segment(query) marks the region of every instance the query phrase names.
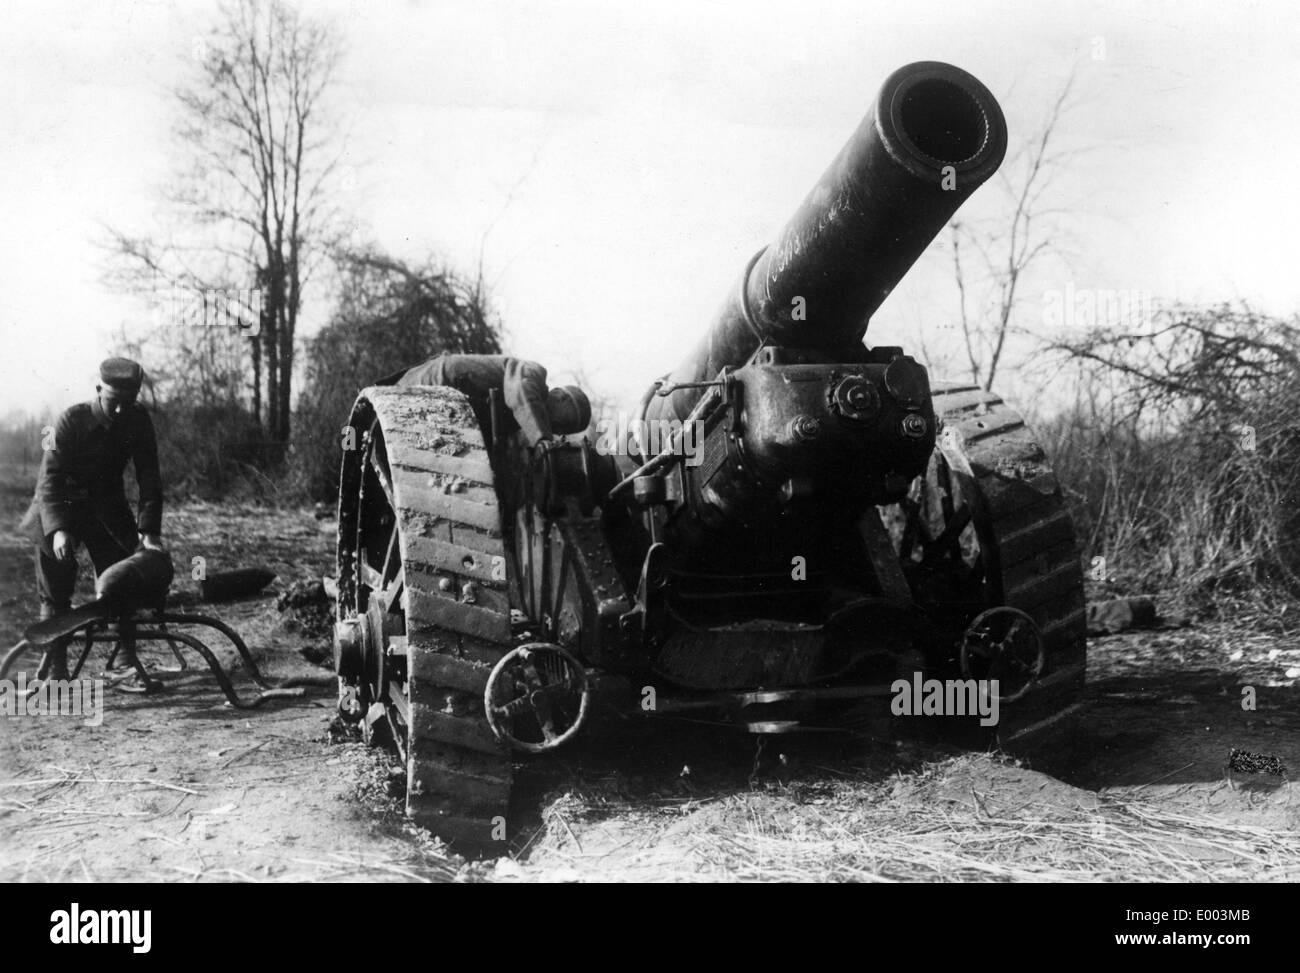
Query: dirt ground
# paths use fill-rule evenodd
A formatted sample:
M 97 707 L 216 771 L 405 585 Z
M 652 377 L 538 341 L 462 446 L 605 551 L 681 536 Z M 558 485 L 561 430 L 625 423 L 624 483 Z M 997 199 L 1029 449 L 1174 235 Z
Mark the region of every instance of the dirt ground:
M 1224 764 L 1231 747 L 1280 757 L 1293 776 L 1300 765 L 1300 638 L 1217 625 L 1096 638 L 1090 643 L 1089 710 L 1075 759 L 1052 777 L 1002 756 L 966 753 L 912 739 L 815 738 L 757 745 L 697 728 L 626 729 L 602 750 L 570 753 L 542 767 L 527 834 L 509 858 L 466 863 L 398 814 L 402 782 L 386 754 L 331 730 L 335 700 L 328 688 L 245 712 L 229 706 L 196 656 L 153 697 L 109 689 L 102 724 L 37 716 L 0 719 L 0 881 L 174 880 L 883 880 L 1152 879 L 1293 880 L 1300 878 L 1300 803 L 1294 782 L 1266 775 L 1225 777 Z M 166 529 L 182 595 L 195 587 L 184 573 L 195 555 L 206 557 L 208 571 L 264 564 L 278 576 L 263 595 L 218 607 L 216 613 L 242 633 L 264 672 L 273 678 L 329 675 L 311 656 L 312 640 L 282 625 L 274 600 L 291 582 L 331 573 L 334 523 L 301 513 L 190 504 L 167 511 Z M 0 627 L 11 645 L 36 612 L 30 548 L 15 528 L 31 488 L 8 487 L 0 511 Z M 1255 710 L 1242 709 L 1244 686 L 1255 687 Z M 160 666 L 175 666 L 166 650 L 145 658 Z M 251 695 L 253 684 L 236 670 L 236 686 Z M 89 568 L 83 565 L 82 596 L 92 592 Z M 92 677 L 104 668 L 101 653 L 87 667 Z

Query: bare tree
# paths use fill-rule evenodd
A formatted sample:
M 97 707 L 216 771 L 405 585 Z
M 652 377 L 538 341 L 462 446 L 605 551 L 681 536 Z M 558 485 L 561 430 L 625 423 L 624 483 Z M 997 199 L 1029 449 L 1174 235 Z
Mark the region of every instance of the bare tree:
M 953 277 L 957 286 L 961 337 L 972 381 L 989 390 L 993 385 L 1006 350 L 1008 337 L 1018 328 L 1014 320 L 1022 285 L 1032 266 L 1048 253 L 1060 251 L 1057 244 L 1063 207 L 1047 205 L 1048 195 L 1065 162 L 1078 156 L 1081 148 L 1060 148 L 1058 128 L 1071 107 L 1078 70 L 1072 70 L 1055 96 L 1040 127 L 1011 152 L 999 172 L 999 182 L 1011 205 L 1008 217 L 993 224 L 979 224 L 954 218 L 949 225 Z
M 162 240 L 111 230 L 111 248 L 117 258 L 111 279 L 131 289 L 151 281 L 200 292 L 216 289 L 254 295 L 255 322 L 244 322 L 252 368 L 250 391 L 253 415 L 271 439 L 282 446 L 289 442 L 295 337 L 304 291 L 312 271 L 334 241 L 340 222 L 327 188 L 339 157 L 335 131 L 328 118 L 326 103 L 341 51 L 333 28 L 307 19 L 281 0 L 231 0 L 195 47 L 196 77 L 173 92 L 180 111 L 176 135 L 183 168 L 166 198 L 180 222 L 180 238 Z

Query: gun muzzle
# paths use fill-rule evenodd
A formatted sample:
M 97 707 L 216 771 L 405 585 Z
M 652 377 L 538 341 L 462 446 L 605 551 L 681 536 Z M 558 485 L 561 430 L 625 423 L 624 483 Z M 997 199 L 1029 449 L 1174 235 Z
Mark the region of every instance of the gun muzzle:
M 918 62 L 898 69 L 886 80 L 870 112 L 774 240 L 754 257 L 702 343 L 668 378 L 669 384 L 709 381 L 724 367 L 741 368 L 761 343 L 791 347 L 842 350 L 861 342 L 869 319 L 966 198 L 994 173 L 1004 158 L 1007 144 L 1006 122 L 996 99 L 979 80 L 959 68 L 939 62 Z M 649 417 L 684 417 L 702 394 L 698 388 L 685 388 L 650 403 Z

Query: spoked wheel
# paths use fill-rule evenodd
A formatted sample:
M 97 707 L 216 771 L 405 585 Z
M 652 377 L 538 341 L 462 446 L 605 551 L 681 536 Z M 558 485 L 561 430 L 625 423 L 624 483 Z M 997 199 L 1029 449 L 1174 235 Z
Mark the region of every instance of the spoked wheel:
M 374 418 L 362 438 L 363 462 L 356 550 L 358 581 L 355 598 L 358 613 L 364 613 L 367 637 L 363 657 L 363 701 L 369 706 L 362 730 L 370 745 L 395 744 L 404 761 L 408 756 L 409 702 L 407 688 L 405 569 L 401 548 L 400 509 L 397 503 L 385 439 L 379 420 Z
M 488 726 L 483 700 L 491 668 L 510 650 L 511 631 L 505 555 L 492 467 L 469 402 L 460 392 L 440 387 L 367 388 L 358 400 L 351 419 L 357 449 L 344 454 L 339 523 L 339 618 L 336 642 L 342 708 L 353 694 L 374 739 L 390 737 L 407 767 L 407 812 L 415 821 L 467 853 L 505 849 L 513 772 L 510 756 Z
M 485 708 L 491 728 L 500 740 L 515 749 L 531 753 L 542 753 L 559 747 L 574 737 L 582 727 L 590 701 L 591 691 L 585 669 L 568 651 L 557 645 L 545 643 L 530 643 L 518 647 L 502 658 L 494 668 L 485 692 Z
M 511 570 L 515 583 L 511 590 L 517 604 L 521 644 L 495 667 L 485 695 L 485 705 L 493 731 L 515 751 L 538 755 L 559 748 L 575 738 L 585 725 L 591 698 L 591 684 L 579 655 L 584 614 L 584 585 L 607 597 L 622 589 L 615 565 L 594 557 L 600 526 L 582 515 L 580 504 L 570 498 L 563 512 L 546 513 L 546 498 L 533 495 L 551 493 L 550 487 L 538 488 L 554 474 L 548 456 L 521 483 L 519 506 L 515 516 Z
M 349 550 L 354 572 L 354 583 L 349 586 L 348 619 L 353 628 L 357 699 L 365 741 L 373 746 L 394 742 L 405 759 L 407 739 L 405 676 L 405 643 L 404 566 L 401 555 L 397 507 L 383 434 L 378 420 L 373 418 L 361 438 L 361 463 L 355 532 Z
M 1025 627 L 1031 624 L 1041 642 L 1041 657 L 1027 663 L 1011 699 L 1004 690 L 1002 702 L 1016 703 L 1005 712 L 996 734 L 1002 745 L 1022 745 L 1077 721 L 1085 675 L 1085 616 L 1080 558 L 1064 497 L 1042 451 L 1020 416 L 993 394 L 971 386 L 935 383 L 932 393 L 941 431 L 928 468 L 903 503 L 885 510 L 914 599 L 938 619 L 955 655 L 961 655 L 967 631 L 986 610 L 1007 606 L 1017 610 L 1016 616 L 996 616 L 1017 650 L 1007 657 L 1026 661 Z M 1024 623 L 1013 632 L 1007 619 L 1021 616 Z
M 1001 703 L 1013 703 L 1024 697 L 1042 675 L 1046 662 L 1043 642 L 1031 618 L 1017 609 L 1001 606 L 981 613 L 972 623 L 963 637 L 960 653 L 962 677 L 997 683 L 995 694 Z
M 575 649 L 579 639 L 583 608 L 578 578 L 581 571 L 593 577 L 602 574 L 602 566 L 588 563 L 582 568 L 575 560 L 582 557 L 583 538 L 567 519 L 547 517 L 527 496 L 516 513 L 512 569 L 516 582 L 513 591 L 527 630 L 537 641 L 570 650 Z M 614 569 L 605 565 L 604 573 L 612 575 Z M 603 576 L 597 578 L 597 584 L 608 580 Z

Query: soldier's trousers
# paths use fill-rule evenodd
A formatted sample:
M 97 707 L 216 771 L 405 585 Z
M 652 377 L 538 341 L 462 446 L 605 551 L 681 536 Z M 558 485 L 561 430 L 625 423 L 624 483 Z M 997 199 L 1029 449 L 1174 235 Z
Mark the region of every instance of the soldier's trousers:
M 36 552 L 36 577 L 41 606 L 41 618 L 47 618 L 70 608 L 78 571 L 78 564 L 75 554 L 62 561 L 55 557 L 52 546 L 53 534 L 48 534 L 41 539 Z M 133 549 L 126 546 L 123 538 L 110 531 L 96 519 L 87 517 L 71 534 L 78 547 L 84 545 L 91 558 L 97 576 L 115 563 L 132 555 Z

